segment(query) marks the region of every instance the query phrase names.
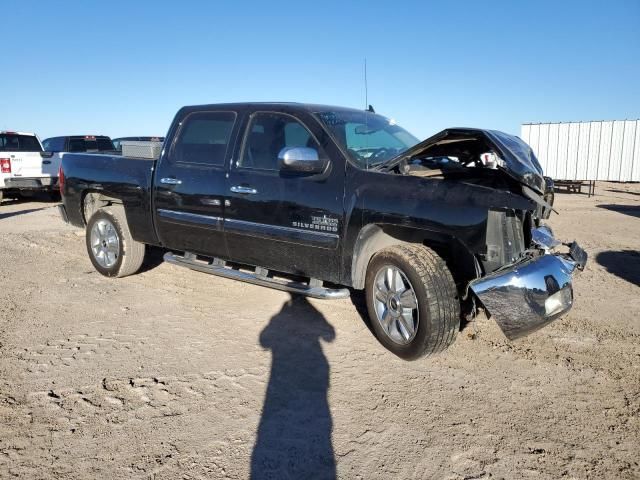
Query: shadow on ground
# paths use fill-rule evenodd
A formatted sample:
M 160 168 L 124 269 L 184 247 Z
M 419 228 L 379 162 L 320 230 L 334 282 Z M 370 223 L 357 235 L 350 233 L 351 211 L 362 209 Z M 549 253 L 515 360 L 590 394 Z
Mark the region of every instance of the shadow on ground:
M 141 273 L 149 271 L 157 267 L 164 262 L 163 256 L 167 252 L 163 248 L 147 245 L 143 264 L 138 272 Z
M 601 204 L 596 207 L 624 214 L 635 217 L 640 217 L 640 205 L 629 205 L 607 204 Z
M 350 296 L 349 298 L 361 318 L 372 334 L 374 333 L 371 323 L 366 302 L 366 295 L 364 290 L 360 290 L 350 289 Z
M 1 220 L 21 215 L 27 214 L 46 209 L 47 207 L 43 207 L 41 208 L 35 208 L 15 211 L 4 213 L 0 210 L 0 220 Z
M 640 252 L 632 250 L 624 250 L 620 251 L 605 251 L 596 255 L 596 262 L 603 266 L 610 273 L 638 286 L 640 286 Z
M 635 192 L 626 190 L 618 189 L 608 189 L 605 191 L 616 193 L 620 193 L 632 195 L 640 196 L 640 192 Z
M 336 475 L 335 460 L 331 437 L 332 431 L 332 420 L 327 398 L 330 368 L 321 346 L 321 340 L 332 342 L 335 337 L 335 331 L 320 312 L 303 297 L 292 297 L 270 321 L 260 335 L 260 345 L 272 351 L 272 365 L 261 418 L 251 461 L 251 479 L 303 478 L 334 479 Z

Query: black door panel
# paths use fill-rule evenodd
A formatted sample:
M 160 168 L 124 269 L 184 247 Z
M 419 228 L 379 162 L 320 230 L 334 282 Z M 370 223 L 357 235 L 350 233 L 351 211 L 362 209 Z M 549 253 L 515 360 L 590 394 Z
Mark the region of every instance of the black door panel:
M 331 250 L 335 250 L 338 246 L 339 236 L 335 234 L 310 230 L 258 223 L 233 219 L 228 219 L 225 223 L 225 229 L 227 233 L 237 235 L 245 235 L 257 239 L 270 240 L 300 245 L 307 245 L 313 247 Z
M 223 218 L 220 216 L 216 216 L 196 214 L 173 210 L 159 209 L 157 211 L 160 221 L 168 223 L 174 223 L 180 225 L 185 225 L 191 227 L 199 227 L 218 232 L 223 230 Z
M 226 165 L 233 148 L 233 143 L 236 133 L 234 129 L 236 113 L 221 111 L 201 111 L 186 115 L 180 123 L 175 142 L 170 147 L 157 166 L 154 203 L 155 218 L 158 235 L 163 245 L 171 249 L 187 251 L 211 256 L 228 257 L 223 230 L 225 202 L 227 192 Z
M 225 209 L 225 231 L 230 257 L 236 261 L 300 275 L 337 280 L 340 261 L 340 247 L 339 236 L 342 228 L 344 176 L 344 168 L 333 168 L 325 175 L 292 174 L 278 170 L 278 154 L 284 147 L 301 146 L 318 149 L 321 155 L 327 155 L 317 138 L 324 133 L 308 129 L 309 119 L 303 124 L 300 119 L 286 114 L 270 112 L 256 112 L 251 116 L 237 161 L 231 167 L 228 180 L 230 205 Z

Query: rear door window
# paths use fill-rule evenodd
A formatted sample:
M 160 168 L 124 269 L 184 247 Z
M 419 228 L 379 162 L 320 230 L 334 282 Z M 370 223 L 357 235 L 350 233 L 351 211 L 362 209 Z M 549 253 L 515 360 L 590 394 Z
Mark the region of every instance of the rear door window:
M 9 134 L 0 134 L 0 150 L 4 151 L 25 152 L 38 152 L 42 151 L 42 147 L 36 137 L 31 135 Z
M 173 149 L 173 161 L 183 163 L 197 164 L 213 166 L 224 166 L 227 151 L 236 117 L 236 112 L 196 112 L 189 114 L 184 121 Z

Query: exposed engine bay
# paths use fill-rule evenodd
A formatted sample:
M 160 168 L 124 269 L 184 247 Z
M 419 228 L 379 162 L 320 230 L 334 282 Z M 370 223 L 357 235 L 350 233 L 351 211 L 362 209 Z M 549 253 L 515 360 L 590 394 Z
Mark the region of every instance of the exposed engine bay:
M 542 176 L 542 170 L 530 147 L 517 137 L 498 132 L 474 129 L 449 129 L 441 132 L 417 145 L 387 165 L 399 173 L 422 177 L 436 177 L 457 178 L 466 182 L 509 191 L 522 195 L 539 205 L 533 217 L 539 220 L 548 218 L 553 208 L 553 182 Z

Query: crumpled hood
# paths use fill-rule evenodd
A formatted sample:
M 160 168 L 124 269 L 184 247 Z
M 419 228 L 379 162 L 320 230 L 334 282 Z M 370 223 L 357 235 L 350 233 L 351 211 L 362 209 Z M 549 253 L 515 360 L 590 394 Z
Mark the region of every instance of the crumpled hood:
M 419 156 L 456 156 L 460 158 L 479 158 L 480 154 L 492 151 L 503 161 L 499 168 L 518 181 L 541 194 L 545 192 L 545 182 L 542 169 L 532 149 L 518 137 L 498 131 L 467 128 L 450 128 L 442 131 L 407 150 L 387 164 L 387 168 L 398 164 L 403 160 Z

